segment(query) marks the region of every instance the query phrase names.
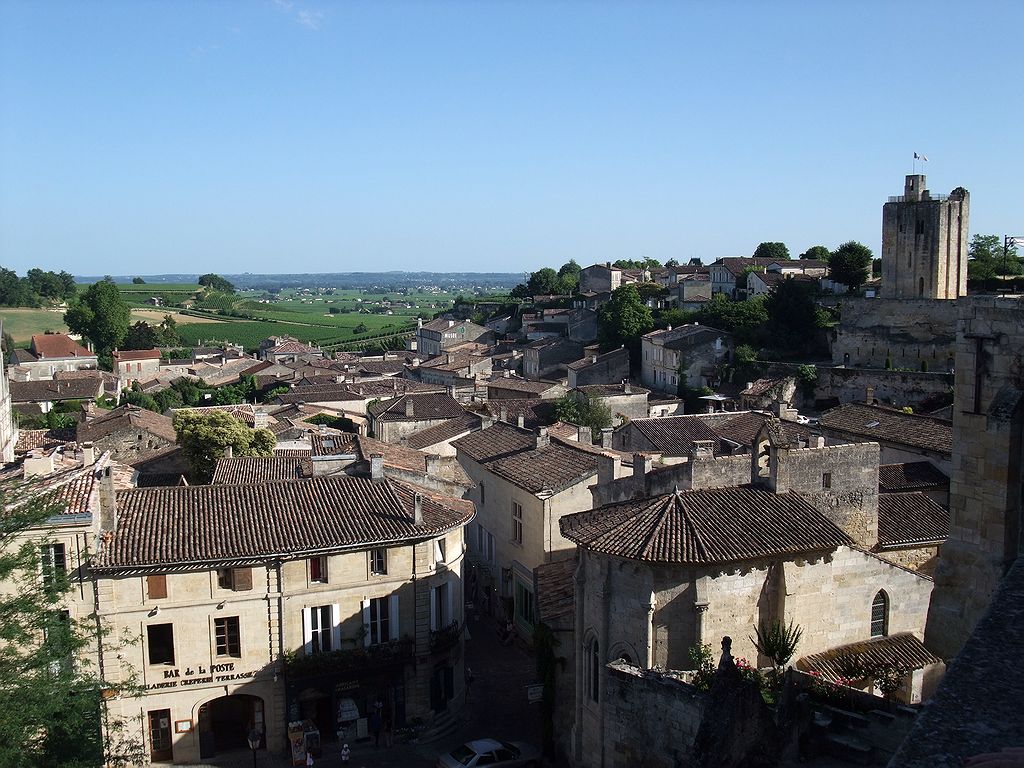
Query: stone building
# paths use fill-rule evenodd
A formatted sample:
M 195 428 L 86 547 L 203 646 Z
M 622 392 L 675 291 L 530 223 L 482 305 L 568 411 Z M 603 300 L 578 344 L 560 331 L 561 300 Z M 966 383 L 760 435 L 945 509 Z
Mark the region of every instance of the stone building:
M 462 688 L 462 587 L 463 527 L 473 518 L 473 504 L 426 492 L 380 475 L 369 477 L 325 477 L 264 483 L 127 490 L 108 497 L 114 503 L 100 513 L 100 548 L 92 567 L 97 612 L 115 631 L 141 635 L 142 642 L 100 659 L 113 683 L 137 673 L 145 691 L 141 699 L 112 698 L 106 704 L 114 715 L 143 714 L 142 732 L 152 761 L 192 763 L 247 744 L 246 736 L 253 728 L 261 734 L 260 748 L 291 755 L 287 723 L 309 721 L 326 741 L 346 727 L 352 738 L 366 731 L 366 717 L 379 700 L 397 728 L 414 718 L 429 719 L 457 705 Z
M 539 339 L 526 345 L 523 350 L 523 375 L 525 379 L 559 378 L 564 372 L 568 364 L 580 358 L 583 352 L 583 344 L 563 336 Z
M 591 384 L 616 384 L 628 379 L 630 375 L 630 364 L 629 351 L 622 347 L 603 354 L 594 354 L 575 360 L 568 365 L 567 370 L 568 389 L 572 389 Z
M 705 326 L 695 324 L 649 332 L 642 337 L 642 384 L 650 389 L 675 393 L 681 384 L 693 388 L 718 385 L 718 365 L 731 361 L 732 351 L 732 334 Z
M 129 464 L 176 444 L 176 435 L 171 418 L 128 404 L 109 411 L 100 411 L 99 417 L 77 424 L 76 439 L 80 445 L 91 443 L 99 453 L 109 451 L 114 460 Z
M 882 241 L 882 298 L 956 299 L 967 294 L 969 192 L 960 186 L 947 195 L 932 195 L 926 187 L 926 176 L 906 175 L 904 195 L 890 198 L 883 206 Z
M 831 351 L 833 364 L 881 369 L 907 369 L 911 371 L 951 372 L 954 368 L 954 351 L 957 313 L 955 303 L 942 300 L 914 298 L 895 300 L 843 297 L 841 305 L 841 319 L 832 336 Z
M 424 323 L 419 320 L 416 334 L 417 352 L 422 359 L 428 359 L 439 355 L 447 349 L 467 342 L 484 341 L 493 341 L 494 335 L 489 329 L 466 320 L 457 320 L 449 318 L 440 318 Z
M 882 448 L 881 462 L 887 464 L 927 460 L 944 473 L 950 473 L 953 442 L 953 426 L 949 420 L 904 412 L 889 408 L 861 403 L 847 403 L 823 413 L 820 419 L 820 428 L 830 444 L 845 442 L 878 442 Z
M 12 402 L 9 389 L 6 365 L 0 359 L 0 464 L 6 464 L 15 460 L 15 447 L 18 441 L 18 429 L 13 417 Z M 2 321 L 0 321 L 0 334 L 2 334 Z
M 649 391 L 642 387 L 632 385 L 628 380 L 624 380 L 620 383 L 594 384 L 579 386 L 574 392 L 601 403 L 607 407 L 611 413 L 613 427 L 632 420 L 648 418 L 649 410 L 648 399 Z
M 8 350 L 12 367 L 8 374 L 12 381 L 26 381 L 44 379 L 52 379 L 57 371 L 70 371 L 98 369 L 98 356 L 65 334 L 53 333 L 32 335 L 29 349 L 18 349 Z
M 145 383 L 158 377 L 161 371 L 161 355 L 157 348 L 145 350 L 115 350 L 112 354 L 114 370 L 118 377 L 120 389 L 129 388 L 134 382 Z
M 368 406 L 367 411 L 371 433 L 376 438 L 385 442 L 398 443 L 413 433 L 441 424 L 449 419 L 461 417 L 465 412 L 461 405 L 448 394 L 434 393 L 414 394 L 410 393 L 388 400 L 379 401 Z

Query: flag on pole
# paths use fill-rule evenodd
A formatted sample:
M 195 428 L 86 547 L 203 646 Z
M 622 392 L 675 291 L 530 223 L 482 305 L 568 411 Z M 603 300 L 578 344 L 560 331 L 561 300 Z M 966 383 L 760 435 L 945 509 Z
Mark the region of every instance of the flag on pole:
M 928 160 L 927 156 L 914 152 L 914 159 L 917 160 L 921 160 L 925 162 L 929 161 Z

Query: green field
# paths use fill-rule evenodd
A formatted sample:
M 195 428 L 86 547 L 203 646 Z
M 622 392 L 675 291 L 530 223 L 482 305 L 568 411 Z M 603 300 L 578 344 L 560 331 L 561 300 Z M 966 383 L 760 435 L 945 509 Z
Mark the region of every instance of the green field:
M 288 335 L 305 342 L 314 342 L 321 345 L 328 345 L 354 342 L 387 331 L 398 333 L 411 330 L 412 326 L 407 324 L 403 327 L 398 325 L 385 329 L 368 330 L 367 334 L 353 335 L 350 329 L 340 329 L 336 327 L 324 327 L 282 322 L 238 321 L 229 321 L 224 323 L 179 325 L 178 330 L 183 342 L 187 345 L 207 344 L 213 341 L 226 341 L 241 344 L 247 349 L 255 349 L 261 340 L 274 335 Z
M 27 345 L 33 334 L 40 334 L 49 331 L 65 333 L 69 331 L 63 322 L 64 309 L 55 311 L 40 309 L 14 308 L 0 308 L 0 319 L 3 323 L 3 331 L 10 334 L 16 344 Z

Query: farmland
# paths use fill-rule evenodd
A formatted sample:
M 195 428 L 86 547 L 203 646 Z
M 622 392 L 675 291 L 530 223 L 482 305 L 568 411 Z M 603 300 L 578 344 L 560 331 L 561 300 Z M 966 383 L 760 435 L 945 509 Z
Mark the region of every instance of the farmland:
M 10 334 L 17 345 L 27 345 L 33 334 L 40 334 L 49 331 L 66 333 L 68 329 L 63 322 L 63 310 L 30 309 L 24 308 L 0 308 L 0 318 L 3 322 L 3 331 Z

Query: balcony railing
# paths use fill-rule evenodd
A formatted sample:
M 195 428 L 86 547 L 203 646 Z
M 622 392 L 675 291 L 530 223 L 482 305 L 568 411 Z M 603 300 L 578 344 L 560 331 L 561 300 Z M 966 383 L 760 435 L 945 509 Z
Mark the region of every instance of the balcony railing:
M 456 620 L 438 630 L 430 632 L 430 647 L 432 652 L 438 652 L 452 647 L 458 644 L 462 631 L 462 625 Z
M 293 678 L 305 678 L 354 671 L 361 671 L 403 664 L 413 659 L 415 642 L 410 636 L 401 639 L 366 647 L 333 651 L 309 655 L 285 654 L 285 673 Z
M 919 197 L 910 197 L 902 195 L 898 196 L 889 196 L 887 202 L 892 203 L 926 201 L 944 201 L 949 199 L 949 194 L 924 193 Z

